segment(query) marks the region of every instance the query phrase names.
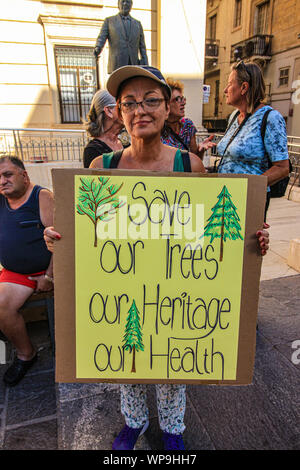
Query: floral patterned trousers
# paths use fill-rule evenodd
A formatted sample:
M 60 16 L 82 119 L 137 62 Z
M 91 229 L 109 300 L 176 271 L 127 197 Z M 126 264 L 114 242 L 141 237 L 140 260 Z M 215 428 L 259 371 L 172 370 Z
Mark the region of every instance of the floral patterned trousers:
M 182 434 L 185 428 L 184 421 L 185 408 L 186 402 L 185 385 L 169 384 L 160 384 L 156 386 L 156 393 L 159 422 L 162 431 L 174 434 Z M 145 384 L 124 384 L 120 386 L 121 396 L 121 411 L 125 418 L 125 421 L 128 426 L 134 428 L 142 427 L 149 418 L 149 412 L 146 401 L 147 397 L 146 388 Z

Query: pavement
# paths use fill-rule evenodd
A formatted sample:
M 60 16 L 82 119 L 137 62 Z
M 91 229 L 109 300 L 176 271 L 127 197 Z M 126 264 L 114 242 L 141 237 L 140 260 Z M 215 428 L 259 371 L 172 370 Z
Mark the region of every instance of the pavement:
M 286 262 L 290 239 L 300 238 L 300 204 L 282 198 L 272 200 L 268 218 L 271 240 L 269 254 L 264 258 L 261 278 L 255 367 L 253 382 L 247 386 L 233 386 L 195 385 L 187 387 L 186 429 L 184 439 L 187 450 L 300 450 L 299 422 L 300 344 L 300 273 L 289 267 Z M 56 384 L 54 378 L 55 361 L 51 349 L 47 321 L 42 319 L 28 324 L 30 334 L 39 351 L 39 360 L 17 387 L 6 388 L 1 379 L 7 365 L 0 364 L 0 450 L 110 450 L 114 438 L 124 423 L 120 411 L 118 384 Z M 149 391 L 150 425 L 145 435 L 139 439 L 137 449 L 149 451 L 162 449 L 155 402 L 155 388 L 150 384 Z M 11 360 L 13 352 L 7 343 L 7 363 Z

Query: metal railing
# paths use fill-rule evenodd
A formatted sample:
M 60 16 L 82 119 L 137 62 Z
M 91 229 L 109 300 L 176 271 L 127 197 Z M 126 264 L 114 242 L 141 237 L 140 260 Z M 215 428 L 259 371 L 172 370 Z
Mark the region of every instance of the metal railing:
M 219 55 L 219 51 L 220 41 L 218 40 L 210 39 L 206 39 L 205 42 L 205 58 L 209 58 L 207 57 L 213 58 L 217 58 Z
M 272 35 L 259 34 L 254 36 L 250 37 L 231 46 L 231 56 L 230 61 L 231 63 L 241 59 L 247 59 L 254 56 L 271 57 Z
M 42 128 L 30 129 L 26 129 L 0 128 L 0 155 L 13 155 L 19 157 L 26 163 L 58 162 L 67 161 L 82 161 L 83 151 L 89 139 L 84 129 L 78 129 L 74 130 L 66 129 L 46 129 Z M 293 166 L 293 171 L 291 177 L 292 184 L 296 184 L 300 187 L 300 137 L 296 136 L 288 136 L 288 149 L 291 162 Z M 205 153 L 204 162 L 205 166 L 209 166 L 212 160 L 217 158 L 215 149 L 209 151 Z M 206 131 L 196 133 L 197 143 L 212 135 Z M 214 133 L 214 141 L 217 142 L 222 138 L 223 133 Z
M 0 155 L 10 154 L 18 157 L 26 163 L 34 163 L 58 161 L 82 161 L 83 150 L 88 141 L 85 130 L 46 129 L 40 128 L 22 129 L 0 128 Z
M 293 168 L 293 171 L 291 175 L 291 188 L 290 186 L 288 197 L 289 197 L 292 190 L 295 185 L 300 186 L 300 137 L 296 136 L 289 136 L 288 139 L 288 148 L 290 160 L 292 164 Z

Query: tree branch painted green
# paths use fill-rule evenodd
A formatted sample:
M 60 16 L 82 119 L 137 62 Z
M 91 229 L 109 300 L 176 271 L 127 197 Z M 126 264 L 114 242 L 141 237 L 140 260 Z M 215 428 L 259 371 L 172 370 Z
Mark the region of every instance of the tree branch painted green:
M 76 207 L 78 214 L 88 216 L 94 226 L 94 246 L 97 247 L 97 225 L 98 221 L 107 221 L 111 220 L 112 216 L 116 214 L 117 210 L 124 205 L 124 202 L 120 202 L 119 197 L 115 195 L 120 191 L 123 183 L 119 186 L 113 184 L 109 184 L 109 178 L 104 177 L 92 178 L 85 178 L 80 178 L 81 184 L 79 190 L 78 203 Z
M 135 359 L 135 353 L 139 351 L 144 351 L 144 345 L 143 345 L 141 328 L 139 311 L 136 304 L 134 299 L 128 313 L 127 321 L 125 329 L 125 334 L 123 338 L 124 346 L 123 345 L 124 350 L 129 349 L 130 353 L 133 353 L 132 362 L 132 367 L 131 372 L 134 373 L 136 372 Z
M 212 209 L 212 213 L 207 222 L 208 222 L 204 229 L 204 236 L 210 236 L 210 243 L 212 243 L 215 238 L 220 238 L 220 261 L 223 261 L 224 243 L 228 239 L 232 240 L 243 239 L 240 233 L 241 229 L 240 222 L 236 207 L 232 201 L 231 195 L 225 185 L 218 196 L 218 201 Z

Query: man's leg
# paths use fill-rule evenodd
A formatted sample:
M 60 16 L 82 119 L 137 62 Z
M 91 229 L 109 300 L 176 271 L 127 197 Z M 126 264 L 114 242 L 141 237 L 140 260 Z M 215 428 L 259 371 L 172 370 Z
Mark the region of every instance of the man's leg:
M 24 361 L 28 361 L 32 359 L 35 354 L 35 351 L 27 332 L 25 322 L 22 315 L 18 311 L 33 292 L 34 289 L 23 285 L 12 283 L 0 282 L 0 329 L 11 342 L 16 349 L 18 358 Z

